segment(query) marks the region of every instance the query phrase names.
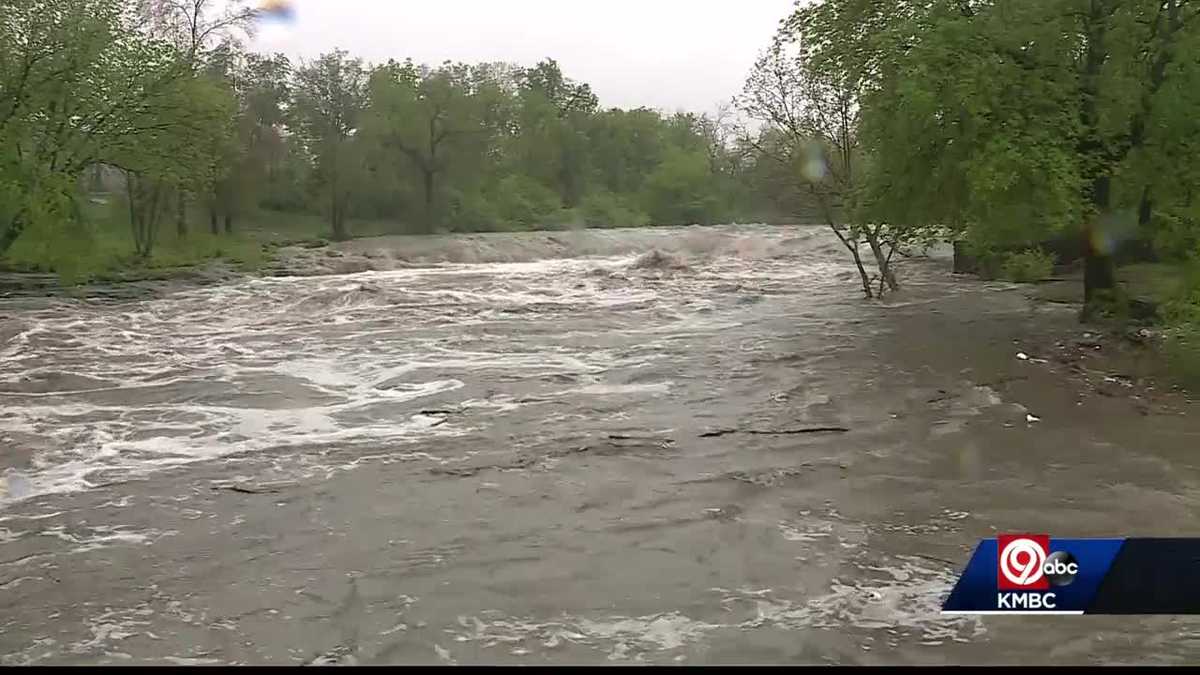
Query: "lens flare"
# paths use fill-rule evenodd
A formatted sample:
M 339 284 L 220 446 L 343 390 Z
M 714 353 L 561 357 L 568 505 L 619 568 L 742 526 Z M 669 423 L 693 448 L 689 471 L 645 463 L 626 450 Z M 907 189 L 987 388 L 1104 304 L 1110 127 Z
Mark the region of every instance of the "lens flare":
M 805 148 L 805 160 L 802 169 L 803 174 L 807 180 L 814 183 L 823 181 L 827 173 L 827 168 L 822 147 L 817 142 L 808 142 Z
M 1138 233 L 1137 216 L 1136 212 L 1128 209 L 1102 214 L 1097 218 L 1089 234 L 1092 250 L 1104 255 L 1114 255 L 1126 241 L 1136 238 Z
M 292 22 L 296 17 L 295 3 L 288 0 L 262 0 L 258 8 L 258 13 L 261 20 L 273 22 L 288 23 Z
M 1091 232 L 1091 242 L 1092 250 L 1103 255 L 1110 256 L 1114 254 L 1118 246 L 1118 240 L 1110 233 L 1097 228 Z

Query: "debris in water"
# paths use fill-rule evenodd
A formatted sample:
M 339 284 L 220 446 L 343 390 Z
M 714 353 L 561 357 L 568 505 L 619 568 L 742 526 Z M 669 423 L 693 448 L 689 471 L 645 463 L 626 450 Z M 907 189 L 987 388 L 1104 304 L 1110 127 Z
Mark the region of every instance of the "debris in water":
M 21 499 L 30 494 L 33 490 L 32 486 L 27 478 L 19 473 L 14 472 L 10 472 L 0 484 L 0 498 Z
M 689 269 L 688 265 L 677 257 L 660 251 L 658 249 L 654 249 L 649 252 L 639 257 L 631 264 L 629 268 L 635 270 L 653 270 L 680 271 Z
M 237 483 L 214 482 L 210 489 L 217 491 L 224 490 L 244 494 L 277 494 L 282 492 L 282 488 L 292 486 L 292 484 L 281 484 L 283 483 L 253 485 Z
M 304 666 L 357 665 L 358 661 L 353 654 L 354 650 L 346 645 L 338 645 L 328 651 L 302 664 Z
M 1041 421 L 1040 418 L 1031 414 L 1027 414 L 1026 419 L 1027 423 L 1033 424 Z
M 448 650 L 444 648 L 439 645 L 435 644 L 434 649 L 437 654 L 439 658 L 453 665 L 455 662 Z
M 1154 332 L 1146 328 L 1140 328 L 1140 329 L 1128 331 L 1125 336 L 1128 341 L 1137 344 L 1144 344 L 1153 340 L 1157 336 Z
M 927 403 L 930 404 L 937 403 L 954 398 L 956 397 L 945 390 L 938 389 L 938 395 L 927 400 Z
M 706 432 L 699 435 L 700 438 L 715 438 L 738 433 L 743 433 L 753 435 L 794 435 L 824 433 L 848 433 L 851 429 L 843 427 L 834 427 L 818 427 L 789 430 L 751 430 L 723 429 Z

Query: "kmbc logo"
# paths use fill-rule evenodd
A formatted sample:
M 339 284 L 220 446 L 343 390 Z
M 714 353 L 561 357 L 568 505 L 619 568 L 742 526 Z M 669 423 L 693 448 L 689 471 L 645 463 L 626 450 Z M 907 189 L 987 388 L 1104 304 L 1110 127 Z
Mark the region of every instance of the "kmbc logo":
M 1068 551 L 1050 552 L 1050 535 L 1023 535 L 1001 535 L 997 537 L 998 557 L 997 588 L 1003 591 L 1045 591 L 1052 586 L 1065 586 L 1073 582 L 1080 569 L 1076 560 Z

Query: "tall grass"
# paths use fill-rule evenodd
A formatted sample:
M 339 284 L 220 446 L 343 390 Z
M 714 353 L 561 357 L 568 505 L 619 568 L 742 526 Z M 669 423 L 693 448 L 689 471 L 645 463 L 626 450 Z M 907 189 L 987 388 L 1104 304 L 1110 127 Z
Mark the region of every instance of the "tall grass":
M 106 204 L 89 203 L 82 208 L 79 221 L 34 222 L 0 260 L 3 266 L 15 270 L 56 274 L 69 284 L 100 280 L 147 276 L 172 268 L 190 267 L 221 259 L 240 269 L 253 270 L 265 263 L 269 257 L 264 247 L 264 239 L 254 232 L 214 235 L 209 232 L 208 224 L 199 222 L 198 214 L 190 214 L 189 231 L 185 237 L 178 236 L 173 219 L 167 218 L 162 224 L 151 257 L 142 259 L 134 255 L 134 243 L 126 211 L 118 199 Z
M 1031 248 L 1017 253 L 1008 254 L 1001 265 L 1000 274 L 1001 278 L 1018 283 L 1034 283 L 1049 278 L 1053 272 L 1054 264 L 1053 256 L 1040 250 Z

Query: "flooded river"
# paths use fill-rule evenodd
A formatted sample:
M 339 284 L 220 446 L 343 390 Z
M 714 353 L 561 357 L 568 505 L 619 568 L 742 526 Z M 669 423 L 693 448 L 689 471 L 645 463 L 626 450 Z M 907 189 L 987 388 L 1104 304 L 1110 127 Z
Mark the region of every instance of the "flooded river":
M 976 542 L 999 531 L 1046 531 L 1056 536 L 1197 535 L 1200 425 L 1188 419 L 1191 404 L 1103 394 L 1073 341 L 1080 333 L 1071 306 L 1033 304 L 1020 287 L 952 277 L 944 257 L 903 261 L 904 290 L 884 303 L 864 302 L 836 240 L 821 228 L 726 227 L 589 234 L 588 244 L 562 234 L 548 259 L 474 250 L 478 260 L 339 275 L 253 279 L 121 302 L 56 299 L 0 300 L 0 663 L 372 664 L 377 663 L 1180 663 L 1200 653 L 1200 622 L 1178 618 L 940 617 L 939 608 Z M 657 246 L 679 257 L 687 269 L 636 266 L 637 255 Z M 475 239 L 522 250 L 519 236 Z

